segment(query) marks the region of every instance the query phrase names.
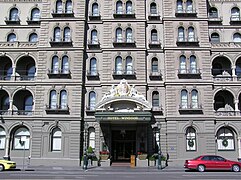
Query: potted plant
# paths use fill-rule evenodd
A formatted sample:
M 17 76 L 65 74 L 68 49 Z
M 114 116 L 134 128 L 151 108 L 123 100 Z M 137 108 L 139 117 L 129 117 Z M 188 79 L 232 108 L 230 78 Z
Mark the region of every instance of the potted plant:
M 149 160 L 149 166 L 155 166 L 156 158 L 155 154 L 154 154 L 148 158 Z
M 137 158 L 140 160 L 144 160 L 147 159 L 147 153 L 143 152 L 138 152 Z
M 107 160 L 109 157 L 109 151 L 105 150 L 101 151 L 100 152 L 100 159 L 103 160 Z

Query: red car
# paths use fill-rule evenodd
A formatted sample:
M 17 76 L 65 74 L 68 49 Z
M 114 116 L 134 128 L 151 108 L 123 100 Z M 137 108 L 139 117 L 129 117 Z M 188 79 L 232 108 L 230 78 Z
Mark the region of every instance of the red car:
M 232 161 L 226 159 L 220 156 L 212 155 L 203 155 L 194 159 L 185 161 L 184 168 L 198 170 L 199 172 L 203 172 L 206 170 L 230 170 L 235 172 L 239 172 L 241 167 L 241 163 L 240 162 Z

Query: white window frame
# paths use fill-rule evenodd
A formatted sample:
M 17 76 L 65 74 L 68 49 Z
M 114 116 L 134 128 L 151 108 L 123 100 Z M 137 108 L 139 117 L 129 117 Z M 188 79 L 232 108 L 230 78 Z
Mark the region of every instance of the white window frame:
M 51 151 L 54 152 L 58 152 L 62 150 L 62 133 L 60 129 L 61 128 L 56 128 L 52 130 L 51 139 Z

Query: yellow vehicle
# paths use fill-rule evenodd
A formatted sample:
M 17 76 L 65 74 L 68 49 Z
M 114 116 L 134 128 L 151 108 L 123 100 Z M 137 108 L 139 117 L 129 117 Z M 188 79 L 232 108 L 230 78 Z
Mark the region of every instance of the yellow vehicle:
M 16 163 L 12 161 L 6 160 L 1 160 L 0 158 L 0 171 L 12 169 L 15 169 L 16 167 Z

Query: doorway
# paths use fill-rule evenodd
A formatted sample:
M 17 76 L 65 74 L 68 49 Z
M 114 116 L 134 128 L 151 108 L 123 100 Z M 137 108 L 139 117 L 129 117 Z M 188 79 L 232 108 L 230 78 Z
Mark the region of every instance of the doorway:
M 126 162 L 130 162 L 130 156 L 136 153 L 136 131 L 134 130 L 115 130 L 113 131 L 112 132 L 112 152 L 113 161 L 119 161 Z

